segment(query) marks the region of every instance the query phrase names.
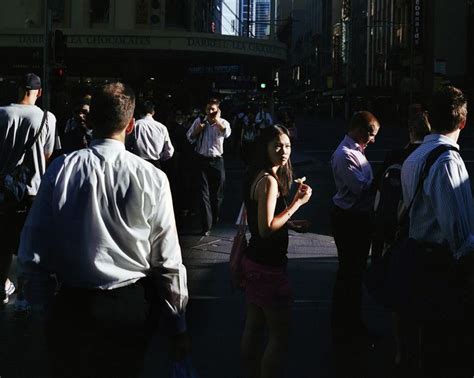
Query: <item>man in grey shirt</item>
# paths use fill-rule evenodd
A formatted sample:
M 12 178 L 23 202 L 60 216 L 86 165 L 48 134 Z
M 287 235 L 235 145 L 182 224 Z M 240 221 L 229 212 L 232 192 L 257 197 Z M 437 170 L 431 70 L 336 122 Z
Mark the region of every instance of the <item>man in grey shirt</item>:
M 30 205 L 38 190 L 43 175 L 46 169 L 46 164 L 53 151 L 55 134 L 56 119 L 53 114 L 48 112 L 46 122 L 36 142 L 23 154 L 26 145 L 31 142 L 40 128 L 45 113 L 35 103 L 42 93 L 40 77 L 32 73 L 28 73 L 20 81 L 18 91 L 18 101 L 8 106 L 0 107 L 0 176 L 11 173 L 14 168 L 24 162 L 30 170 L 32 176 L 27 186 L 27 198 L 21 206 L 4 213 L 0 214 L 0 237 L 2 241 L 0 248 L 0 304 L 7 304 L 10 296 L 15 290 L 13 284 L 7 279 L 12 259 L 12 254 L 17 252 L 20 233 Z M 21 293 L 21 287 L 17 290 Z M 5 288 L 2 283 L 6 283 Z

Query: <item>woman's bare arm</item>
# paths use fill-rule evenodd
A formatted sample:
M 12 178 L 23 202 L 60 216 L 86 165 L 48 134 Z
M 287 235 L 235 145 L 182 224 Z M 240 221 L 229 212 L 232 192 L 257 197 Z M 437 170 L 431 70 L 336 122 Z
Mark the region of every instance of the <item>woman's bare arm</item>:
M 299 208 L 303 204 L 308 202 L 303 200 L 303 197 L 296 195 L 292 202 L 285 210 L 274 216 L 275 209 L 278 196 L 278 185 L 276 180 L 273 176 L 268 175 L 259 182 L 256 191 L 256 195 L 258 203 L 258 225 L 259 235 L 263 238 L 267 237 L 272 233 L 283 227 L 290 218 Z

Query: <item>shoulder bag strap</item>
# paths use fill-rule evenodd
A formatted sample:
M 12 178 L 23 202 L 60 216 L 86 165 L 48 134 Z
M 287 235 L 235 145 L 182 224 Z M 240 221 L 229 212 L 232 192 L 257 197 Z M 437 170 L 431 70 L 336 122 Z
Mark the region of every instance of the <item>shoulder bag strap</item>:
M 428 176 L 430 170 L 433 165 L 441 155 L 445 152 L 450 150 L 455 151 L 459 153 L 458 149 L 452 145 L 442 144 L 432 150 L 428 155 L 424 165 L 413 197 L 411 200 L 409 205 L 402 216 L 402 223 L 408 220 L 408 215 L 418 193 L 421 191 L 424 181 Z

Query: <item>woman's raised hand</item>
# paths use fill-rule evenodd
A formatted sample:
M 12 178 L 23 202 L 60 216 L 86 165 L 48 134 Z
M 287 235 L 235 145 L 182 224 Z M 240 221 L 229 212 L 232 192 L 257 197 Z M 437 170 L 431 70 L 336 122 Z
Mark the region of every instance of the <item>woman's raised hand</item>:
M 312 192 L 312 191 L 311 187 L 305 184 L 300 184 L 294 197 L 294 201 L 300 203 L 300 205 L 306 204 L 309 200 L 311 196 Z

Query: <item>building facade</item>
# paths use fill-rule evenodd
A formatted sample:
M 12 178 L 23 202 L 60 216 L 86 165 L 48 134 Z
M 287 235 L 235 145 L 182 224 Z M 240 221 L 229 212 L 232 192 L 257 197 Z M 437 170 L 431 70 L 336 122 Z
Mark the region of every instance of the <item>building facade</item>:
M 426 103 L 432 91 L 442 85 L 453 84 L 465 89 L 469 86 L 469 42 L 472 38 L 469 32 L 470 2 L 465 0 L 455 0 L 448 2 L 439 0 L 334 0 L 332 4 L 333 31 L 332 36 L 334 89 L 328 95 L 344 95 L 352 110 L 371 107 L 387 119 L 395 119 L 401 114 L 405 121 L 410 103 Z
M 43 55 L 45 43 L 45 21 L 51 18 L 51 33 L 58 29 L 64 35 L 66 49 L 61 54 L 61 61 L 50 60 L 48 70 L 52 77 L 52 86 L 56 94 L 61 87 L 69 90 L 72 85 L 91 85 L 109 80 L 120 79 L 133 85 L 143 97 L 171 98 L 191 104 L 200 101 L 211 93 L 219 94 L 255 90 L 259 81 L 272 82 L 272 68 L 280 65 L 287 57 L 286 45 L 274 40 L 266 40 L 221 34 L 217 20 L 222 16 L 222 1 L 194 0 L 50 0 L 51 12 L 45 12 L 45 0 L 25 0 L 20 2 L 8 2 L 0 15 L 0 46 L 4 53 L 0 65 L 0 101 L 6 103 L 10 84 L 20 75 L 29 71 L 43 73 Z M 62 72 L 62 78 L 54 77 L 56 72 Z
M 270 32 L 271 10 L 271 0 L 255 0 L 255 38 L 265 39 L 270 38 Z
M 255 36 L 255 21 L 254 4 L 254 0 L 238 0 L 239 4 L 238 3 L 239 17 L 239 26 L 240 36 L 246 37 L 250 37 Z

